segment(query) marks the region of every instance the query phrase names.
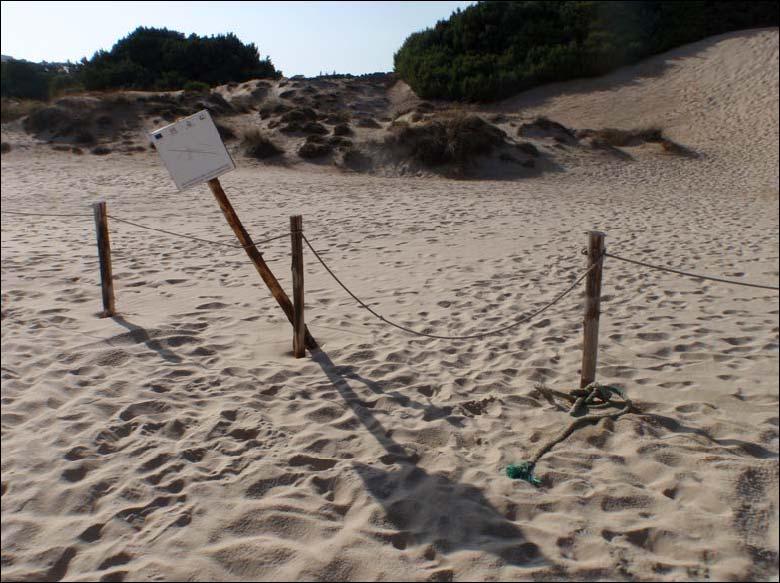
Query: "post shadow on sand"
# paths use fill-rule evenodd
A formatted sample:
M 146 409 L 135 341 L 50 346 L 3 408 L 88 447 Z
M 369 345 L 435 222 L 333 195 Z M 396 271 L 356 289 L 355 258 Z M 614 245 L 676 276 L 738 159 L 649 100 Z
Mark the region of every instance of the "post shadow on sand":
M 354 462 L 353 466 L 374 499 L 384 508 L 386 517 L 401 533 L 392 540 L 396 548 L 404 548 L 409 544 L 431 544 L 437 552 L 448 553 L 460 550 L 471 550 L 492 553 L 510 565 L 522 567 L 538 567 L 547 563 L 536 544 L 526 540 L 521 530 L 491 505 L 478 488 L 454 481 L 444 475 L 430 474 L 417 465 L 418 457 L 415 453 L 411 454 L 389 436 L 386 430 L 347 382 L 347 378 L 363 383 L 374 392 L 382 392 L 380 387 L 351 371 L 353 367 L 338 367 L 323 350 L 312 350 L 312 358 L 320 367 L 358 419 L 387 452 L 379 461 L 386 465 L 397 464 L 397 469 L 386 469 Z
M 182 363 L 182 358 L 164 346 L 157 340 L 151 338 L 146 329 L 140 326 L 130 323 L 122 315 L 116 314 L 110 317 L 117 323 L 129 330 L 131 338 L 136 342 L 142 342 L 150 349 L 156 352 L 165 360 L 172 363 Z
M 453 410 L 452 406 L 441 407 L 431 404 L 421 404 L 395 390 L 387 391 L 381 382 L 370 380 L 358 374 L 355 367 L 350 365 L 337 366 L 320 350 L 319 356 L 313 356 L 314 360 L 323 366 L 317 357 L 327 359 L 333 373 L 343 379 L 351 379 L 360 382 L 375 394 L 385 396 L 401 406 L 424 411 L 423 420 L 429 421 L 443 418 L 452 425 L 462 428 L 462 423 L 457 419 L 451 417 Z

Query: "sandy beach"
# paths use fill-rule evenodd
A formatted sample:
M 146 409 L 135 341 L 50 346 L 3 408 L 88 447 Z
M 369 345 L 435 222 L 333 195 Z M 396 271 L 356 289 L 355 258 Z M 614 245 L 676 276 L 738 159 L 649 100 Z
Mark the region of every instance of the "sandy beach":
M 2 580 L 7 581 L 313 580 L 424 581 L 511 580 L 776 581 L 778 576 L 778 292 L 687 278 L 605 260 L 597 380 L 624 387 L 638 411 L 580 429 L 539 461 L 540 487 L 505 477 L 504 467 L 527 458 L 571 419 L 546 401 L 536 387 L 567 391 L 579 384 L 584 287 L 529 324 L 502 335 L 455 341 L 415 337 L 386 325 L 358 306 L 305 250 L 306 321 L 322 349 L 293 359 L 291 327 L 242 250 L 196 243 L 109 220 L 118 317 L 102 319 L 92 203 L 104 199 L 112 215 L 174 232 L 236 244 L 206 185 L 178 193 L 155 152 L 78 156 L 55 150 L 4 124 L 3 139 L 14 145 L 2 158 L 2 211 L 79 214 L 73 217 L 2 216 Z M 344 283 L 382 315 L 416 330 L 447 335 L 473 334 L 499 326 L 547 303 L 584 272 L 588 229 L 603 230 L 608 252 L 682 270 L 768 285 L 778 285 L 778 29 L 759 29 L 706 39 L 599 78 L 544 86 L 479 111 L 544 116 L 573 128 L 658 126 L 697 156 L 667 156 L 650 144 L 625 149 L 631 160 L 603 158 L 560 147 L 556 169 L 523 179 L 452 180 L 440 177 L 360 174 L 303 161 L 287 167 L 241 160 L 220 181 L 255 240 L 286 233 L 290 215 L 302 213 L 305 234 Z M 260 249 L 284 288 L 291 293 L 290 239 L 281 238 Z

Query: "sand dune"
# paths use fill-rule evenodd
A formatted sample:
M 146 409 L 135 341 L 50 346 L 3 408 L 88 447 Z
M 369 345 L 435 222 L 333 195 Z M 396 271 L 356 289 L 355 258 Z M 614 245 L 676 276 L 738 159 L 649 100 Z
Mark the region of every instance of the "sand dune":
M 106 199 L 111 215 L 228 243 L 232 236 L 205 186 L 178 194 L 153 153 L 80 157 L 52 150 L 4 127 L 21 145 L 2 157 L 2 210 L 86 213 L 69 219 L 2 215 L 2 580 L 663 580 L 777 580 L 778 565 L 778 293 L 686 279 L 610 260 L 605 266 L 598 379 L 625 387 L 642 411 L 580 429 L 540 461 L 541 488 L 503 476 L 505 465 L 527 458 L 570 420 L 533 389 L 538 384 L 565 391 L 578 384 L 583 297 L 572 295 L 535 322 L 508 334 L 461 342 L 418 338 L 387 327 L 360 308 L 306 255 L 307 322 L 323 348 L 302 360 L 291 358 L 291 329 L 241 250 L 217 248 L 111 223 L 119 318 L 102 320 L 90 202 Z M 547 302 L 584 269 L 585 230 L 604 229 L 609 251 L 682 269 L 776 285 L 778 280 L 778 34 L 776 29 L 727 34 L 682 48 L 606 77 L 541 88 L 486 110 L 529 119 L 541 114 L 575 128 L 660 126 L 673 139 L 700 152 L 700 158 L 666 157 L 648 145 L 625 149 L 636 161 L 598 159 L 578 148 L 559 148 L 558 170 L 525 180 L 466 181 L 345 174 L 327 165 L 240 166 L 221 181 L 254 237 L 284 233 L 290 214 L 303 213 L 306 235 L 351 288 L 385 316 L 417 329 L 459 335 L 497 326 Z M 289 243 L 284 239 L 268 244 L 264 257 L 289 291 Z M 411 96 L 397 85 L 388 100 L 407 101 Z

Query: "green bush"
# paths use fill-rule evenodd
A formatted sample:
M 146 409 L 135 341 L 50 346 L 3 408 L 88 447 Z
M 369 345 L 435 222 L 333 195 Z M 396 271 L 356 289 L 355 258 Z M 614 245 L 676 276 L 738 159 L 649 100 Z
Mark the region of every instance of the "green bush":
M 183 90 L 187 92 L 199 93 L 210 92 L 210 86 L 206 83 L 199 81 L 187 81 L 183 86 Z
M 244 44 L 233 34 L 200 37 L 194 34 L 188 36 L 172 30 L 140 27 L 119 41 L 108 51 L 99 51 L 89 60 L 83 58 L 80 78 L 86 88 L 92 90 L 119 88 L 162 90 L 180 89 L 190 82 L 197 82 L 212 86 L 233 82 L 239 82 L 254 78 L 277 78 L 281 76 L 268 57 L 261 59 L 255 44 Z
M 66 92 L 81 88 L 78 76 L 79 66 L 69 63 L 34 63 L 20 60 L 10 59 L 0 65 L 0 77 L 1 93 L 3 97 L 39 100 L 43 101 Z
M 497 99 L 544 83 L 602 74 L 629 63 L 711 35 L 746 28 L 778 25 L 778 3 L 766 1 L 731 2 L 722 0 L 708 1 L 681 0 L 677 1 L 485 1 L 456 12 L 430 29 L 410 35 L 394 57 L 395 72 L 422 98 L 442 98 L 481 101 Z
M 49 75 L 44 68 L 34 63 L 24 61 L 10 60 L 0 65 L 0 83 L 2 96 L 40 100 L 47 100 L 49 96 Z

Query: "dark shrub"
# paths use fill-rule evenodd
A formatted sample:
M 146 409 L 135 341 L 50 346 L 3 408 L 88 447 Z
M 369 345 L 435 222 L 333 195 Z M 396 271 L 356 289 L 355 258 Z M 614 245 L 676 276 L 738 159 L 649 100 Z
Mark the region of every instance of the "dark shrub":
M 259 159 L 263 159 L 268 158 L 282 154 L 284 151 L 275 144 L 263 133 L 259 130 L 250 130 L 244 134 L 241 143 L 241 148 L 247 156 Z
M 349 148 L 344 151 L 342 155 L 342 164 L 347 168 L 357 171 L 365 171 L 370 170 L 373 165 L 373 160 L 370 156 L 356 148 Z
M 318 158 L 326 156 L 331 153 L 332 149 L 330 145 L 312 142 L 307 140 L 298 150 L 298 154 L 301 158 L 308 159 Z
M 716 34 L 748 28 L 778 26 L 778 3 L 774 1 L 683 0 L 674 2 L 662 1 L 602 1 L 574 1 L 547 2 L 535 1 L 484 1 L 454 12 L 449 19 L 440 21 L 432 28 L 411 34 L 394 57 L 395 72 L 422 98 L 464 99 L 477 101 L 498 99 L 541 84 L 575 78 L 600 75 L 651 55 Z
M 372 118 L 368 117 L 359 118 L 356 123 L 357 127 L 370 128 L 381 128 L 382 126 Z
M 95 138 L 93 134 L 87 130 L 82 130 L 75 131 L 75 133 L 71 141 L 77 144 L 91 144 L 95 142 Z
M 14 121 L 30 114 L 45 106 L 43 103 L 25 99 L 21 100 L 13 99 L 7 99 L 3 98 L 0 110 L 0 121 L 3 123 Z
M 285 125 L 278 130 L 287 134 L 301 132 L 301 126 L 298 122 L 293 122 Z
M 336 125 L 333 129 L 333 134 L 336 136 L 345 136 L 350 135 L 353 133 L 351 129 L 347 123 L 341 123 Z
M 72 123 L 72 117 L 66 109 L 55 106 L 38 109 L 33 112 L 24 120 L 23 125 L 24 129 L 29 133 L 39 133 L 52 130 Z
M 399 124 L 393 128 L 391 136 L 387 141 L 388 145 L 401 149 L 412 159 L 428 166 L 436 166 L 453 162 L 463 167 L 477 156 L 490 154 L 496 146 L 503 144 L 505 140 L 505 132 L 474 115 L 463 116 L 459 115 L 450 118 L 436 119 L 421 124 L 411 125 Z
M 520 136 L 540 136 L 568 138 L 576 138 L 575 133 L 570 129 L 557 122 L 544 117 L 537 117 L 533 122 L 521 124 L 516 133 Z
M 221 139 L 224 141 L 236 140 L 237 136 L 233 129 L 220 123 L 214 122 Z
M 329 138 L 328 143 L 331 145 L 339 149 L 344 149 L 353 147 L 353 142 L 345 137 L 337 136 Z
M 587 129 L 578 131 L 576 135 L 580 138 L 592 138 L 611 146 L 618 147 L 636 146 L 647 142 L 660 143 L 665 139 L 662 134 L 662 130 L 658 128 L 647 128 L 632 130 L 626 130 L 611 128 L 607 128 L 600 130 L 591 130 Z
M 526 154 L 534 157 L 538 157 L 540 155 L 539 151 L 535 145 L 528 142 L 521 142 L 516 145 L 516 148 Z
M 280 117 L 281 121 L 288 123 L 293 122 L 302 123 L 312 121 L 316 121 L 317 117 L 317 113 L 311 108 L 298 108 L 287 111 Z
M 332 125 L 337 124 L 347 123 L 349 120 L 349 114 L 345 112 L 334 112 L 336 113 L 331 113 L 325 116 L 324 122 Z
M 46 100 L 50 97 L 49 85 L 52 74 L 42 65 L 25 61 L 11 59 L 0 64 L 0 93 L 4 97 L 13 97 L 38 100 Z
M 324 135 L 328 133 L 328 130 L 325 126 L 318 122 L 307 122 L 302 128 L 303 133 L 311 134 Z
M 7 142 L 4 142 L 0 143 L 0 152 L 5 153 L 7 153 L 11 151 L 11 144 Z
M 91 153 L 95 155 L 101 155 L 99 156 L 110 154 L 111 152 L 112 151 L 108 148 L 103 146 L 97 146 L 97 147 L 92 148 Z
M 498 156 L 501 161 L 508 162 L 514 164 L 519 165 L 526 168 L 535 168 L 535 160 L 529 160 L 521 161 L 514 157 L 510 154 L 506 153 L 502 153 Z
M 257 47 L 253 44 L 244 44 L 233 34 L 209 36 L 186 35 L 172 30 L 139 27 L 127 36 L 119 40 L 110 51 L 98 51 L 91 59 L 82 61 L 80 78 L 88 90 L 99 90 L 113 88 L 160 89 L 166 90 L 183 88 L 188 82 L 197 82 L 210 86 L 219 85 L 232 81 L 243 81 L 255 78 L 278 78 L 279 74 L 269 59 L 260 59 Z
M 184 84 L 182 88 L 185 92 L 196 93 L 205 93 L 210 91 L 210 87 L 208 83 L 206 83 L 199 81 L 189 81 Z
M 229 103 L 231 108 L 238 113 L 247 113 L 253 110 L 254 105 L 254 101 L 252 97 L 244 95 L 240 95 L 232 98 Z

